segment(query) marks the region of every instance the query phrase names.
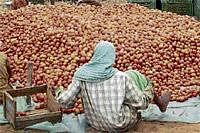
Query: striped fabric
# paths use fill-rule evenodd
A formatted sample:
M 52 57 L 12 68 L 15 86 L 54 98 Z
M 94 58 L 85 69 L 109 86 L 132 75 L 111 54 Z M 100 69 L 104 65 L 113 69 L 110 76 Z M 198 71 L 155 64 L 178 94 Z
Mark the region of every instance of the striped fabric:
M 84 82 L 74 80 L 66 91 L 61 94 L 57 99 L 63 106 L 67 107 L 71 107 L 78 98 L 82 97 L 83 102 L 84 106 L 85 115 L 88 122 L 92 127 L 98 130 L 107 131 L 124 131 L 134 125 L 137 121 L 137 114 L 139 109 L 144 109 L 148 106 L 150 98 L 146 95 L 146 91 L 143 92 L 135 87 L 130 80 L 123 72 L 117 71 L 117 73 L 109 79 L 105 81 L 101 82 L 94 83 Z

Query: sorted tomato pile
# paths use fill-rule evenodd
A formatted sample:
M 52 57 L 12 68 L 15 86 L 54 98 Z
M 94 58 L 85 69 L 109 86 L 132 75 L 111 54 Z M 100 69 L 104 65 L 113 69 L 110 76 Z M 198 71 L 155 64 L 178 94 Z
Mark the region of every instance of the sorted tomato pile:
M 32 95 L 32 100 L 36 103 L 38 104 L 35 106 L 35 109 L 43 109 L 47 107 L 47 98 L 46 93 L 39 93 Z
M 139 71 L 146 75 L 151 79 L 155 86 L 155 91 L 159 94 L 164 90 L 171 90 L 172 94 L 171 100 L 183 101 L 198 94 L 196 88 L 188 89 L 189 86 L 200 86 L 200 22 L 188 16 L 180 16 L 172 13 L 162 12 L 158 10 L 151 10 L 141 6 L 128 4 L 124 5 L 110 5 L 98 7 L 87 5 L 74 6 L 65 4 L 67 5 L 45 6 L 31 6 L 14 11 L 10 11 L 0 14 L 0 50 L 6 53 L 10 59 L 13 73 L 12 82 L 19 81 L 25 85 L 26 83 L 26 61 L 34 61 L 34 85 L 38 85 L 46 83 L 52 86 L 62 86 L 66 88 L 71 81 L 76 68 L 77 68 L 90 60 L 96 43 L 101 40 L 105 40 L 113 42 L 116 48 L 117 56 L 115 67 L 122 71 L 126 70 L 130 67 Z
M 73 108 L 67 109 L 62 109 L 62 112 L 65 113 L 69 114 L 72 113 L 79 114 L 84 112 L 84 111 L 81 99 L 79 99 L 75 104 Z

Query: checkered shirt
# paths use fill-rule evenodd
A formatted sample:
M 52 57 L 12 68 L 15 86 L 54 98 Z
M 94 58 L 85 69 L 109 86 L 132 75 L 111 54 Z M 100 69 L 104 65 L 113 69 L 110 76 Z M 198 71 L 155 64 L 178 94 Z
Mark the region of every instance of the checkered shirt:
M 63 106 L 68 107 L 72 107 L 75 102 L 78 98 L 82 97 L 84 108 L 86 118 L 89 124 L 94 128 L 98 130 L 109 131 L 125 131 L 136 123 L 138 119 L 137 116 L 138 110 L 146 109 L 152 97 L 151 87 L 147 87 L 143 92 L 136 88 L 136 86 L 132 84 L 129 78 L 122 72 L 118 71 L 116 74 L 109 79 L 101 82 L 95 83 L 91 83 L 80 81 L 73 80 L 68 89 L 60 95 L 57 99 Z

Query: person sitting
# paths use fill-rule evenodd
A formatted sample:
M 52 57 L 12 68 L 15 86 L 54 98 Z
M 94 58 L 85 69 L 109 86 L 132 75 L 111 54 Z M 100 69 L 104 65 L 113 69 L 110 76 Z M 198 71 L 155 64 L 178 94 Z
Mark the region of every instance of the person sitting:
M 2 104 L 2 99 L 3 93 L 5 90 L 10 88 L 9 84 L 9 80 L 11 76 L 11 70 L 9 61 L 6 55 L 7 54 L 3 54 L 5 53 L 0 52 L 0 101 Z
M 74 75 L 72 82 L 69 86 L 67 90 L 61 93 L 57 98 L 58 102 L 64 107 L 68 108 L 72 107 L 77 99 L 82 98 L 85 115 L 87 121 L 90 126 L 96 130 L 114 132 L 121 132 L 126 131 L 137 124 L 141 117 L 139 110 L 143 110 L 147 108 L 151 101 L 155 100 L 162 112 L 166 111 L 167 106 L 170 98 L 169 92 L 164 92 L 161 97 L 157 96 L 154 96 L 153 87 L 149 80 L 144 79 L 141 81 L 145 81 L 144 87 L 141 90 L 136 84 L 142 82 L 139 80 L 133 84 L 133 79 L 125 72 L 119 71 L 118 69 L 113 67 L 116 58 L 115 49 L 112 43 L 105 41 L 100 41 L 96 46 L 94 53 L 90 61 L 77 69 Z

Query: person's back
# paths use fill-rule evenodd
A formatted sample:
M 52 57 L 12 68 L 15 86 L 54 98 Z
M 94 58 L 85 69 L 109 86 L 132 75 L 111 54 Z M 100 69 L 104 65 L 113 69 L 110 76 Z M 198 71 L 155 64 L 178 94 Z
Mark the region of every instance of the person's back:
M 89 82 L 80 82 L 81 93 L 84 106 L 85 112 L 86 117 L 89 123 L 91 123 L 91 126 L 97 129 L 106 130 L 104 131 L 115 130 L 126 130 L 126 129 L 131 123 L 132 125 L 136 122 L 137 112 L 131 113 L 130 108 L 126 105 L 124 105 L 124 101 L 126 100 L 126 79 L 127 81 L 125 74 L 122 72 L 118 71 L 117 73 L 107 80 L 95 83 Z

